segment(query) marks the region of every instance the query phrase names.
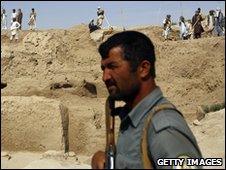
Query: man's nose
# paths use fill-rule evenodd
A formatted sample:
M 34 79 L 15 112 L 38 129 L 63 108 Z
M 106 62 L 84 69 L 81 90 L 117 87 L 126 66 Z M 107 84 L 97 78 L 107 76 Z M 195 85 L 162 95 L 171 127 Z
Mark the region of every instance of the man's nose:
M 109 70 L 107 69 L 106 68 L 103 72 L 102 80 L 105 82 L 110 79 L 111 79 L 111 75 Z

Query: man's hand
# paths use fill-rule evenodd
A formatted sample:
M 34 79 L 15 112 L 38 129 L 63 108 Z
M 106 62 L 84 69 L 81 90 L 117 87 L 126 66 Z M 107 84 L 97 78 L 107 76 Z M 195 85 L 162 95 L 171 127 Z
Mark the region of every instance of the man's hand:
M 93 170 L 94 169 L 104 169 L 105 159 L 105 152 L 101 151 L 98 151 L 93 155 L 91 165 Z

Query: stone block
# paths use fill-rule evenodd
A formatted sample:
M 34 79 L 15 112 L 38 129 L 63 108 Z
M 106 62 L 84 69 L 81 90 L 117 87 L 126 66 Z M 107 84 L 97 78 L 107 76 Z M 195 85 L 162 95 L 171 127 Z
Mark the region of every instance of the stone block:
M 5 150 L 22 150 L 35 151 L 58 150 L 67 150 L 69 146 L 68 145 L 68 117 L 67 108 L 62 105 L 59 101 L 52 99 L 48 99 L 44 97 L 33 96 L 29 97 L 19 96 L 2 96 L 1 99 L 1 147 Z

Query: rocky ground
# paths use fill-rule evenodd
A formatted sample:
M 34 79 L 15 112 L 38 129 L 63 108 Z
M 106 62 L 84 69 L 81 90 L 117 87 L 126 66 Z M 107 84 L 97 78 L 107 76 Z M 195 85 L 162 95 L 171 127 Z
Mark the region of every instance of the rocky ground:
M 97 150 L 104 149 L 105 143 L 105 129 L 104 104 L 107 96 L 107 92 L 101 79 L 100 58 L 97 49 L 99 43 L 118 31 L 108 32 L 101 32 L 90 35 L 86 25 L 79 25 L 68 29 L 61 30 L 25 31 L 20 32 L 20 40 L 16 43 L 9 43 L 9 32 L 1 32 L 1 83 L 6 85 L 1 91 L 2 99 L 2 104 L 11 101 L 11 96 L 20 97 L 20 102 L 24 104 L 28 101 L 27 97 L 35 98 L 34 96 L 42 97 L 60 102 L 67 110 L 69 118 L 67 135 L 69 151 L 74 152 L 73 156 L 43 157 L 43 155 L 46 151 L 51 149 L 46 148 L 36 149 L 31 146 L 28 150 L 23 146 L 14 146 L 10 140 L 15 139 L 15 135 L 7 136 L 11 125 L 5 125 L 0 128 L 5 132 L 2 136 L 2 150 L 8 153 L 2 153 L 2 168 L 21 168 L 33 166 L 42 168 L 44 165 L 62 168 L 78 168 L 81 166 L 90 167 L 90 157 Z M 201 39 L 181 41 L 178 36 L 178 31 L 173 31 L 173 41 L 164 41 L 161 35 L 161 27 L 148 26 L 134 29 L 144 33 L 151 38 L 155 46 L 157 59 L 156 65 L 157 83 L 162 89 L 164 94 L 170 100 L 181 110 L 192 129 L 199 143 L 201 149 L 205 157 L 220 157 L 225 159 L 224 145 L 225 141 L 224 131 L 225 125 L 224 118 L 225 114 L 224 110 L 217 112 L 206 114 L 205 118 L 201 120 L 197 126 L 193 125 L 193 121 L 197 118 L 196 112 L 198 106 L 225 102 L 224 94 L 225 92 L 225 37 L 209 37 L 205 36 Z M 24 122 L 23 128 L 28 130 L 23 133 L 24 139 L 29 140 L 31 134 L 31 130 L 25 127 L 31 127 L 25 116 L 15 120 L 13 127 L 20 122 Z M 16 104 L 12 106 L 13 111 L 22 110 L 25 114 L 28 107 L 18 108 Z M 2 114 L 8 112 L 10 113 L 10 107 L 0 109 Z M 47 112 L 51 109 L 45 106 L 43 109 Z M 45 164 L 46 160 L 53 160 Z M 41 119 L 41 115 L 35 114 Z M 37 113 L 33 108 L 32 112 Z

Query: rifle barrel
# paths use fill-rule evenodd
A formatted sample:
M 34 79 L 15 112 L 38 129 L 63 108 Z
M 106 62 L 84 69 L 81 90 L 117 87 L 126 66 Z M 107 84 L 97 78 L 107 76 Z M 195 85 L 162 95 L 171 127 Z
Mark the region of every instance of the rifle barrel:
M 109 96 L 106 101 L 105 108 L 106 120 L 105 118 L 106 126 L 106 142 L 105 155 L 106 153 L 105 168 L 108 169 L 114 169 L 115 167 L 115 152 L 116 148 L 115 147 L 114 130 L 114 115 L 112 115 L 112 110 L 113 110 L 115 106 L 115 103 Z

